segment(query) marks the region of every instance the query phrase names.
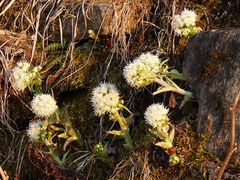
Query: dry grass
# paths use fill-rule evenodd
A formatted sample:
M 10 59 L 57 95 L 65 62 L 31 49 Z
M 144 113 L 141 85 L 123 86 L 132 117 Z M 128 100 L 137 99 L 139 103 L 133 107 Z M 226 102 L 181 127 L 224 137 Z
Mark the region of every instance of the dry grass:
M 118 179 L 124 179 L 128 180 L 139 179 L 143 180 L 146 179 L 152 180 L 161 178 L 162 179 L 180 179 L 184 178 L 188 176 L 192 176 L 196 178 L 193 174 L 188 174 L 198 169 L 199 176 L 207 178 L 206 174 L 212 162 L 219 163 L 219 161 L 212 156 L 207 150 L 204 145 L 204 140 L 202 139 L 197 140 L 196 134 L 189 123 L 184 122 L 176 127 L 176 131 L 175 144 L 177 148 L 177 153 L 181 159 L 181 163 L 174 166 L 170 166 L 168 162 L 168 157 L 167 153 L 160 148 L 153 145 L 147 145 L 140 147 L 132 154 L 127 158 L 118 163 L 113 173 L 110 178 L 111 180 Z
M 89 2 L 84 0 L 72 1 L 68 0 L 60 1 L 51 0 L 44 2 L 39 0 L 35 1 L 32 0 L 28 1 L 21 0 L 23 1 L 15 1 L 11 4 L 3 3 L 2 6 L 3 7 L 2 16 L 0 16 L 0 24 L 3 29 L 8 29 L 14 32 L 19 33 L 23 32 L 32 38 L 32 44 L 31 53 L 30 62 L 33 62 L 36 51 L 36 46 L 40 43 L 43 51 L 38 59 L 38 64 L 45 66 L 48 62 L 47 56 L 44 51 L 46 46 L 53 40 L 63 43 L 65 37 L 71 42 L 66 53 L 66 60 L 63 62 L 61 72 L 63 71 L 65 67 L 72 66 L 72 72 L 63 78 L 60 79 L 53 87 L 54 87 L 67 80 L 86 67 L 91 59 L 93 48 L 89 54 L 89 57 L 85 60 L 85 64 L 80 67 L 75 68 L 72 63 L 74 60 L 74 51 L 76 42 L 86 37 L 88 28 L 95 27 L 92 25 L 94 20 L 97 24 L 96 35 L 102 34 L 106 34 L 110 35 L 112 42 L 112 47 L 111 54 L 106 61 L 107 66 L 104 74 L 103 81 L 106 77 L 114 54 L 119 54 L 122 60 L 127 61 L 129 60 L 129 48 L 131 40 L 134 36 L 134 32 L 136 28 L 140 30 L 139 25 L 141 25 L 143 33 L 147 25 L 142 22 L 148 21 L 150 16 L 151 1 L 145 0 L 130 1 L 126 0 L 101 1 L 93 0 Z M 96 7 L 103 8 L 101 17 L 96 17 Z
M 148 154 L 147 152 L 141 153 L 135 152 L 137 153 L 132 154 L 130 158 L 126 160 L 123 160 L 117 164 L 115 169 L 113 173 L 109 179 L 112 180 L 120 179 L 124 179 L 133 180 L 137 178 L 137 179 L 142 180 L 148 179 L 149 180 L 156 179 L 158 176 L 159 175 L 155 169 L 149 162 Z
M 63 59 L 59 64 L 43 72 L 42 76 L 46 84 L 45 90 L 49 92 L 71 82 L 75 76 L 83 79 L 90 67 L 94 62 L 92 61 L 94 48 L 92 48 L 86 57 L 78 57 L 78 53 L 75 52 L 76 43 L 82 39 L 86 38 L 88 28 L 87 24 L 91 24 L 94 17 L 94 11 L 97 4 L 106 5 L 110 1 L 99 1 L 95 0 L 88 2 L 84 0 L 78 1 L 70 1 L 66 0 L 60 1 L 50 0 L 48 1 L 34 0 L 6 1 L 0 1 L 0 25 L 2 29 L 0 29 L 0 65 L 1 69 L 0 76 L 1 84 L 0 88 L 1 114 L 1 122 L 2 132 L 10 132 L 11 136 L 7 133 L 9 146 L 9 152 L 12 146 L 19 137 L 17 135 L 16 123 L 10 112 L 12 105 L 9 98 L 13 96 L 17 97 L 26 109 L 30 109 L 27 104 L 23 99 L 27 94 L 13 91 L 10 84 L 11 70 L 19 60 L 24 60 L 34 65 L 40 65 L 46 68 L 51 62 L 49 58 L 54 54 L 45 51 L 46 47 L 54 41 L 63 44 L 66 37 L 69 42 L 67 49 L 60 52 L 57 56 L 62 55 Z M 106 79 L 110 65 L 115 54 L 120 55 L 122 61 L 129 61 L 129 49 L 130 43 L 134 35 L 135 28 L 140 24 L 145 29 L 145 24 L 140 23 L 144 20 L 148 20 L 151 6 L 151 2 L 146 0 L 144 1 L 113 1 L 107 7 L 98 28 L 95 32 L 97 36 L 101 34 L 108 34 L 111 39 L 110 57 L 105 60 L 104 75 L 100 79 Z M 16 179 L 20 176 L 26 147 L 22 141 L 18 150 L 13 150 L 19 152 L 17 157 L 9 153 L 9 157 L 3 156 L 1 162 L 9 163 L 9 159 L 16 158 L 15 171 Z M 47 176 L 52 176 L 51 172 L 46 172 Z M 84 28 L 83 32 L 79 34 L 80 28 Z M 34 158 L 40 157 L 32 152 Z M 58 171 L 56 167 L 52 167 L 53 171 Z M 44 162 L 44 157 L 42 157 L 40 162 Z M 106 28 L 106 24 L 110 27 Z M 48 163 L 52 166 L 52 162 Z M 94 44 L 98 43 L 95 40 Z M 70 28 L 70 32 L 65 32 L 69 30 Z
M 2 178 L 2 180 L 8 180 L 9 178 L 9 177 L 6 171 L 4 171 L 1 167 L 0 165 L 0 174 Z
M 13 131 L 12 125 L 9 124 L 15 124 L 14 119 L 11 119 L 11 115 L 9 113 L 9 108 L 13 105 L 9 104 L 9 96 L 15 95 L 20 100 L 22 99 L 21 98 L 18 93 L 18 92 L 13 91 L 13 90 L 10 86 L 11 71 L 12 67 L 16 64 L 16 62 L 22 59 L 29 60 L 30 55 L 29 52 L 32 48 L 31 47 L 31 40 L 30 42 L 28 38 L 27 40 L 26 34 L 22 33 L 18 34 L 10 32 L 5 30 L 5 31 L 1 30 L 0 33 L 0 44 L 1 42 L 0 49 L 0 63 L 1 71 L 0 76 L 1 84 L 0 89 L 1 111 L 0 110 L 1 116 L 1 124 L 11 131 Z M 29 107 L 22 101 L 24 105 L 25 104 L 27 109 Z
M 44 72 L 47 74 L 42 74 L 44 78 L 48 79 L 47 81 L 52 83 L 51 86 L 45 86 L 47 91 L 68 83 L 75 76 L 89 68 L 92 63 L 93 47 L 88 56 L 80 64 L 76 65 L 76 57 L 74 52 L 76 42 L 86 37 L 88 25 L 92 23 L 95 6 L 106 6 L 105 14 L 102 14 L 102 21 L 96 34 L 108 33 L 112 38 L 112 46 L 111 55 L 105 60 L 106 67 L 101 79 L 105 80 L 107 76 L 114 54 L 119 54 L 122 60 L 129 61 L 129 48 L 131 40 L 133 36 L 134 29 L 141 24 L 144 30 L 145 26 L 142 22 L 149 19 L 150 14 L 151 2 L 146 0 L 142 1 L 125 1 L 115 0 L 110 2 L 105 0 L 98 1 L 94 0 L 88 2 L 84 0 L 73 1 L 67 0 L 60 1 L 50 0 L 45 2 L 38 0 L 28 0 L 13 1 L 1 1 L 0 6 L 0 24 L 2 29 L 7 29 L 8 31 L 4 30 L 0 30 L 1 56 L 1 73 L 0 79 L 2 80 L 1 87 L 1 114 L 5 122 L 9 119 L 8 110 L 8 103 L 7 98 L 9 94 L 9 85 L 10 71 L 17 61 L 23 59 L 35 65 L 41 65 L 45 67 L 49 64 L 48 55 L 45 51 L 46 46 L 53 40 L 63 43 L 65 37 L 70 38 L 70 43 L 67 50 L 64 54 L 65 59 L 61 63 L 61 67 L 53 72 Z M 108 32 L 103 25 L 109 25 Z M 37 49 L 37 46 L 41 46 L 41 50 Z M 79 24 L 79 19 L 84 21 Z M 84 31 L 79 35 L 79 30 Z M 72 22 L 68 28 L 68 22 Z M 70 33 L 64 31 L 69 31 L 70 28 Z M 84 27 L 78 27 L 82 25 Z

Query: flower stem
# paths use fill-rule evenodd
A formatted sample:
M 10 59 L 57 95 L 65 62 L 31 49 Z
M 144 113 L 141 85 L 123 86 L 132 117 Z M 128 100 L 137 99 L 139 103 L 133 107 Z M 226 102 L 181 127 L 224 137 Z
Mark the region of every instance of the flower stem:
M 64 164 L 61 160 L 60 158 L 52 147 L 49 146 L 48 149 L 49 147 L 49 152 L 46 153 L 49 154 L 53 159 L 55 163 L 58 163 L 56 164 L 62 167 L 64 166 Z
M 124 135 L 125 140 L 127 145 L 130 149 L 133 149 L 133 143 L 130 136 L 129 131 L 128 123 L 126 122 L 125 118 L 120 115 L 118 111 L 113 114 L 113 118 L 118 121 L 119 124 L 122 132 Z
M 154 81 L 164 87 L 168 89 L 168 91 L 171 91 L 185 96 L 188 97 L 189 100 L 192 96 L 193 98 L 193 96 L 192 92 L 188 91 L 185 90 L 176 85 L 173 81 L 171 81 L 171 85 L 167 82 L 162 79 L 156 78 L 155 77 Z

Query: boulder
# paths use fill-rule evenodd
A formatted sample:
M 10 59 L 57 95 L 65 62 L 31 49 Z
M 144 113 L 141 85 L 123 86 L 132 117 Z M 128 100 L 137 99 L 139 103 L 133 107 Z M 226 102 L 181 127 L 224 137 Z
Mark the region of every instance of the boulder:
M 190 39 L 185 50 L 183 66 L 183 72 L 185 75 L 199 104 L 198 117 L 197 116 L 198 123 L 197 127 L 199 135 L 204 135 L 206 138 L 206 146 L 212 153 L 222 158 L 224 158 L 229 147 L 231 139 L 231 113 L 230 109 L 233 105 L 237 94 L 240 90 L 240 29 L 226 29 L 224 30 L 215 30 L 203 32 L 200 33 Z M 238 108 L 236 118 L 236 129 L 237 155 L 240 156 L 240 108 Z
M 52 15 L 52 21 L 49 25 L 48 32 L 49 40 L 55 41 L 59 41 L 61 33 L 62 32 L 63 39 L 64 39 L 70 42 L 75 35 L 75 40 L 80 40 L 88 37 L 88 30 L 93 30 L 97 35 L 98 31 L 100 35 L 108 35 L 121 36 L 124 34 L 129 34 L 133 33 L 136 29 L 138 23 L 146 16 L 150 13 L 151 5 L 151 1 L 145 0 L 144 1 L 138 0 L 132 2 L 120 1 L 107 1 L 104 0 L 100 1 L 87 2 L 81 1 L 74 3 L 76 4 L 71 3 L 62 5 L 61 3 L 58 8 L 65 6 L 61 12 L 56 11 L 56 15 Z M 50 11 L 47 7 L 44 14 L 49 14 Z M 41 33 L 47 27 L 42 26 Z

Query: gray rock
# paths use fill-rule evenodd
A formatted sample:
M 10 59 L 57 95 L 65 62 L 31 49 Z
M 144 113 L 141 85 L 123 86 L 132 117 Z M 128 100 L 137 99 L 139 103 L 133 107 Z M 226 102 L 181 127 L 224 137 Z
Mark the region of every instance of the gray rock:
M 209 150 L 221 158 L 224 158 L 229 147 L 231 136 L 231 113 L 230 109 L 233 104 L 237 94 L 240 89 L 240 29 L 229 29 L 225 30 L 214 30 L 200 33 L 190 39 L 185 51 L 183 67 L 183 72 L 187 78 L 191 86 L 193 92 L 199 104 L 198 117 L 198 133 L 201 135 L 205 135 L 207 139 L 206 144 Z M 240 107 L 237 112 L 236 127 L 236 141 L 238 145 L 237 155 L 240 156 Z

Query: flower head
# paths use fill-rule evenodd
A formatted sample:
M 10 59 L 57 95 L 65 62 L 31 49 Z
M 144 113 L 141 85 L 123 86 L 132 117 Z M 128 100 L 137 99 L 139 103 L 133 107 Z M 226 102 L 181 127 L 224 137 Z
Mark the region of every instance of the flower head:
M 115 85 L 110 83 L 101 83 L 101 84 L 94 89 L 93 89 L 91 101 L 93 105 L 95 113 L 98 116 L 104 115 L 106 113 L 114 113 L 120 109 L 121 101 L 119 95 L 119 93 Z
M 40 94 L 35 96 L 31 103 L 31 106 L 34 113 L 39 116 L 47 117 L 55 113 L 58 108 L 58 105 L 57 107 L 56 102 L 52 96 L 48 94 Z
M 181 12 L 182 13 L 174 16 L 173 15 L 172 23 L 172 27 L 177 35 L 184 36 L 188 37 L 197 33 L 201 31 L 201 28 L 198 27 L 197 29 L 196 24 L 196 18 L 197 16 L 195 12 L 191 10 L 185 9 Z
M 21 70 L 26 72 L 29 71 L 30 67 L 30 64 L 27 62 L 23 61 L 19 61 L 17 64 L 17 68 L 18 66 Z
M 148 107 L 144 115 L 146 122 L 154 128 L 156 128 L 157 126 L 166 127 L 162 129 L 169 129 L 169 122 L 168 115 L 169 109 L 164 107 L 162 104 L 156 103 L 158 104 L 153 104 Z
M 27 133 L 29 137 L 30 141 L 34 142 L 39 141 L 41 132 L 41 128 L 43 124 L 43 121 L 39 120 L 37 121 L 32 122 L 29 124 L 29 128 L 27 129 Z
M 196 18 L 197 16 L 195 12 L 191 10 L 185 9 L 181 12 L 181 17 L 183 24 L 187 27 L 191 26 L 195 26 L 196 24 Z
M 25 89 L 26 88 L 32 84 L 35 77 L 36 78 L 38 75 L 40 79 L 39 71 L 41 70 L 41 66 L 37 66 L 32 69 L 31 68 L 30 64 L 27 62 L 22 61 L 18 62 L 16 66 L 12 69 L 12 76 L 11 83 L 14 89 L 18 91 L 24 91 Z M 41 81 L 41 80 L 42 79 L 38 80 Z
M 161 61 L 157 56 L 150 53 L 145 53 L 147 54 L 143 54 L 133 61 L 126 66 L 125 67 L 123 71 L 124 76 L 129 85 L 139 88 L 142 87 L 147 86 L 147 85 L 152 83 L 157 76 L 157 75 L 161 73 L 161 69 L 162 69 L 161 65 Z
M 22 69 L 18 67 L 14 67 L 12 70 L 12 78 L 11 83 L 14 89 L 16 89 L 18 91 L 22 91 L 27 87 L 29 83 L 31 78 L 28 72 L 22 70 Z
M 36 76 L 37 72 L 38 74 L 39 72 L 42 68 L 41 66 L 36 66 L 32 69 L 31 73 L 33 77 Z
M 184 26 L 184 24 L 183 20 L 179 14 L 174 16 L 173 15 L 172 23 L 172 27 L 175 31 L 175 32 L 180 30 L 180 28 Z
M 28 85 L 30 83 L 31 77 L 28 71 L 29 71 L 30 65 L 29 63 L 22 61 L 21 61 L 17 63 L 17 67 L 16 65 L 12 70 L 12 79 L 11 81 L 13 88 L 19 91 L 23 91 Z

